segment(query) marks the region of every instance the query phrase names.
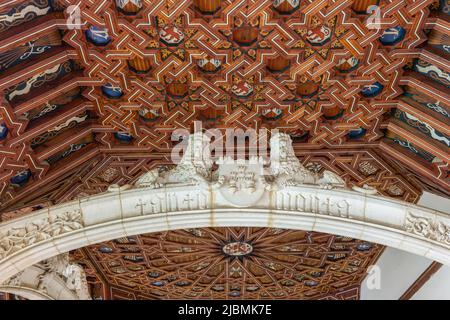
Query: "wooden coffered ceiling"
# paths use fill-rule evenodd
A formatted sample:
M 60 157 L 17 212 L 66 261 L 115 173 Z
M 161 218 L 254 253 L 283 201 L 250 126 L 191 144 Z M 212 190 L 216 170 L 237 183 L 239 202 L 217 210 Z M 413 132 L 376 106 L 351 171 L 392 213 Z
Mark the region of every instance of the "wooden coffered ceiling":
M 156 165 L 170 163 L 171 135 L 176 128 L 192 129 L 194 121 L 202 121 L 204 128 L 276 128 L 290 133 L 295 142 L 295 150 L 304 163 L 330 169 L 340 174 L 351 184 L 374 186 L 384 195 L 416 201 L 424 188 L 448 195 L 450 190 L 448 177 L 449 147 L 449 119 L 448 2 L 427 0 L 377 1 L 271 1 L 267 0 L 217 1 L 202 0 L 188 1 L 153 0 L 113 1 L 30 0 L 26 1 L 0 1 L 0 130 L 0 199 L 3 213 L 29 206 L 41 206 L 104 190 L 109 183 L 133 182 L 140 173 Z M 375 4 L 380 6 L 381 26 L 379 30 L 366 28 L 364 8 Z M 75 18 L 79 10 L 81 21 Z
M 330 169 L 340 174 L 351 184 L 374 186 L 384 195 L 416 201 L 424 188 L 448 195 L 449 123 L 448 2 L 427 0 L 377 1 L 279 1 L 259 0 L 225 1 L 216 0 L 174 1 L 151 0 L 113 1 L 30 0 L 26 1 L 0 1 L 0 171 L 0 201 L 4 212 L 28 206 L 41 206 L 104 190 L 107 184 L 133 182 L 140 173 L 156 165 L 170 163 L 171 135 L 176 128 L 192 129 L 194 121 L 202 121 L 204 128 L 276 128 L 290 133 L 295 142 L 295 150 L 304 163 Z M 379 30 L 366 28 L 364 8 L 375 4 L 380 6 L 381 26 Z M 79 10 L 80 22 L 75 18 Z
M 72 253 L 72 259 L 84 266 L 94 299 L 306 299 L 359 299 L 361 282 L 366 275 L 367 268 L 375 262 L 382 250 L 382 246 L 338 236 L 311 232 L 264 228 L 207 228 L 200 229 L 179 230 L 118 239 L 113 241 L 87 247 Z

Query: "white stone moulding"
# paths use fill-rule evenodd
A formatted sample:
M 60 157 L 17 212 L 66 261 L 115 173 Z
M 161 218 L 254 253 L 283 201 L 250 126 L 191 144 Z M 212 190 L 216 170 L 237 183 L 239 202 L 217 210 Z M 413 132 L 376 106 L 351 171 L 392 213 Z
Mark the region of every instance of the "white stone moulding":
M 250 207 L 238 207 L 228 202 L 215 190 L 204 190 L 187 187 L 176 187 L 164 189 L 151 189 L 143 188 L 102 194 L 37 211 L 30 215 L 0 224 L 0 283 L 17 273 L 43 260 L 69 251 L 96 243 L 138 234 L 188 228 L 244 226 L 296 229 L 329 233 L 361 239 L 408 251 L 450 265 L 450 217 L 446 214 L 407 203 L 347 190 L 325 190 L 315 186 L 303 187 L 288 187 L 280 191 L 266 191 L 266 195 Z
M 375 195 L 376 191 L 367 187 L 350 190 L 338 176 L 326 171 L 321 175 L 308 171 L 295 158 L 289 137 L 280 133 L 271 139 L 270 168 L 257 158 L 246 161 L 222 159 L 217 173 L 211 173 L 212 160 L 200 158 L 198 151 L 204 142 L 202 135 L 191 135 L 187 149 L 179 165 L 174 170 L 153 170 L 143 175 L 134 186 L 111 186 L 108 192 L 39 210 L 31 214 L 0 224 L 0 284 L 22 271 L 46 259 L 83 247 L 117 238 L 162 231 L 189 228 L 242 226 L 291 229 L 322 232 L 360 239 L 400 249 L 450 265 L 450 216 L 445 213 Z

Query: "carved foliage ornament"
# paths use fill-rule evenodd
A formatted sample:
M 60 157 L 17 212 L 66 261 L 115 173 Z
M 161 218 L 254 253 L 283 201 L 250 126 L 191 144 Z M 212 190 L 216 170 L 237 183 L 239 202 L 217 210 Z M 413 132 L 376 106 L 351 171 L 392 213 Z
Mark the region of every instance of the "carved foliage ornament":
M 30 222 L 25 227 L 9 229 L 6 234 L 0 234 L 0 259 L 3 259 L 16 252 L 24 248 L 34 244 L 68 232 L 83 228 L 82 216 L 80 210 L 75 210 L 63 213 L 44 218 L 38 222 Z
M 405 227 L 406 231 L 432 240 L 440 242 L 447 245 L 450 245 L 450 226 L 447 225 L 440 221 L 434 220 L 431 218 L 420 216 L 415 215 L 409 212 L 408 213 L 406 219 L 406 223 Z
M 90 296 L 87 282 L 84 270 L 80 265 L 70 262 L 68 252 L 51 258 L 43 261 L 37 265 L 44 270 L 46 274 L 55 274 L 63 279 L 68 289 L 72 291 L 76 294 L 78 298 L 83 300 L 87 300 L 91 299 Z
M 186 148 L 180 161 L 174 169 L 167 171 L 156 169 L 149 171 L 140 177 L 136 183 L 136 187 L 143 187 L 160 188 L 164 186 L 172 184 L 177 185 L 183 184 L 194 185 L 206 185 L 211 181 L 211 177 L 213 162 L 211 158 L 209 139 L 206 135 L 200 132 L 198 132 L 189 136 Z

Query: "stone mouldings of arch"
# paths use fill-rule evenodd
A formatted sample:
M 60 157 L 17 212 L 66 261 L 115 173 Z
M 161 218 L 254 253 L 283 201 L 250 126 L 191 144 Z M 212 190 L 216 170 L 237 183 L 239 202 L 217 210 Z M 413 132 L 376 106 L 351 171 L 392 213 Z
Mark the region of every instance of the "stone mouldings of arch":
M 40 261 L 69 251 L 96 243 L 138 234 L 189 228 L 242 226 L 299 229 L 336 234 L 378 243 L 411 252 L 450 265 L 450 216 L 444 213 L 376 195 L 376 190 L 367 187 L 350 189 L 340 177 L 329 171 L 320 174 L 307 170 L 295 157 L 290 136 L 280 133 L 274 134 L 270 141 L 271 151 L 269 164 L 256 156 L 246 161 L 228 158 L 218 159 L 219 169 L 213 171 L 213 161 L 208 150 L 209 139 L 203 133 L 196 133 L 190 136 L 183 157 L 177 167 L 171 170 L 151 170 L 139 178 L 135 185 L 110 186 L 108 192 L 43 209 L 22 217 L 0 224 L 0 283 Z

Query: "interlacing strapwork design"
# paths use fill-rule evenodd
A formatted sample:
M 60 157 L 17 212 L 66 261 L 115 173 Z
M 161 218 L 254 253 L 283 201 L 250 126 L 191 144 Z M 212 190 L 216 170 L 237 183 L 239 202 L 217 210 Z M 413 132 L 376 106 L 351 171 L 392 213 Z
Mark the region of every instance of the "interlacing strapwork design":
M 448 64 L 442 54 L 448 39 L 441 33 L 446 5 L 432 0 L 379 1 L 359 0 L 334 1 L 222 0 L 184 0 L 180 1 L 150 0 L 122 1 L 23 0 L 0 7 L 0 89 L 4 98 L 0 110 L 0 154 L 2 161 L 0 180 L 0 201 L 3 208 L 20 207 L 27 203 L 21 201 L 36 190 L 43 190 L 52 180 L 51 192 L 57 189 L 55 180 L 64 178 L 93 161 L 112 157 L 131 156 L 138 163 L 144 154 L 153 154 L 155 161 L 165 161 L 174 143 L 170 138 L 174 130 L 180 128 L 192 129 L 194 121 L 200 120 L 206 128 L 277 128 L 290 134 L 296 144 L 296 150 L 323 150 L 327 152 L 380 149 L 388 166 L 392 157 L 420 175 L 421 186 L 448 191 L 448 157 L 441 143 L 448 140 L 449 132 L 440 128 L 445 122 L 442 116 L 448 113 Z M 389 111 L 395 107 L 432 128 L 424 135 L 419 126 L 393 118 Z M 378 5 L 382 19 L 380 28 L 370 28 L 365 24 L 369 16 L 365 11 L 369 5 Z M 71 15 L 65 9 L 77 4 L 81 23 L 78 27 L 63 25 Z M 408 179 L 402 173 L 398 178 L 414 190 L 415 179 Z M 396 182 L 390 195 L 402 196 Z
M 113 2 L 96 1 L 82 2 L 80 9 L 88 25 L 105 32 L 109 40 L 106 45 L 86 42 L 85 33 L 80 30 L 68 30 L 63 38 L 77 51 L 86 73 L 93 79 L 101 79 L 103 84 L 113 83 L 122 93 L 111 100 L 106 99 L 98 86 L 92 88 L 87 95 L 103 119 L 102 124 L 120 131 L 129 131 L 141 146 L 152 148 L 167 148 L 167 128 L 188 127 L 197 119 L 214 120 L 215 127 L 253 126 L 282 127 L 286 130 L 309 132 L 311 143 L 337 145 L 344 141 L 350 129 L 357 130 L 363 127 L 366 131 L 364 141 L 374 141 L 382 136 L 378 125 L 387 109 L 378 107 L 380 101 L 389 104 L 402 93 L 399 81 L 403 72 L 402 68 L 408 61 L 409 50 L 424 42 L 426 38 L 422 32 L 415 32 L 413 26 L 424 23 L 427 1 L 413 11 L 409 6 L 415 1 L 404 1 L 396 5 L 396 10 L 383 9 L 390 26 L 409 26 L 389 32 L 397 32 L 398 38 L 394 45 L 386 47 L 378 40 L 383 32 L 366 28 L 364 16 L 357 16 L 351 4 L 358 1 L 324 1 L 319 5 L 313 1 L 302 1 L 287 13 L 283 9 L 290 2 L 254 1 L 164 1 L 139 1 L 142 5 L 137 13 L 127 15 Z M 214 6 L 212 13 L 204 8 Z
M 337 174 L 349 185 L 373 187 L 382 195 L 415 203 L 424 189 L 449 195 L 448 158 L 449 73 L 448 60 L 449 37 L 447 33 L 448 1 L 430 0 L 300 0 L 116 0 L 18 0 L 0 4 L 0 195 L 1 221 L 12 219 L 46 206 L 106 191 L 110 184 L 134 184 L 143 173 L 158 167 L 171 165 L 170 152 L 175 144 L 171 139 L 173 131 L 182 127 L 191 131 L 195 120 L 201 121 L 204 128 L 278 129 L 289 134 L 293 140 L 295 154 L 304 166 L 319 173 L 328 170 Z M 367 28 L 367 6 L 379 5 L 382 27 Z M 131 290 L 112 287 L 113 293 L 124 299 L 141 295 Z M 357 297 L 358 289 L 349 289 L 332 297 Z M 66 22 L 77 23 L 77 11 L 80 15 L 80 25 L 65 26 Z M 79 5 L 71 14 L 64 10 L 73 5 Z M 335 277 L 328 287 L 340 282 L 340 277 Z M 318 297 L 320 293 L 311 287 L 312 296 Z M 278 295 L 289 289 L 276 289 Z M 252 254 L 259 250 L 252 245 Z M 240 291 L 243 296 L 251 291 Z

